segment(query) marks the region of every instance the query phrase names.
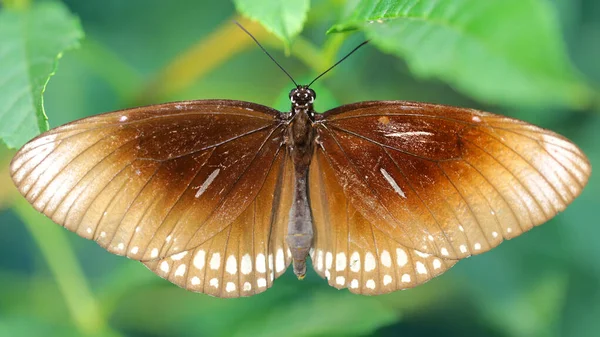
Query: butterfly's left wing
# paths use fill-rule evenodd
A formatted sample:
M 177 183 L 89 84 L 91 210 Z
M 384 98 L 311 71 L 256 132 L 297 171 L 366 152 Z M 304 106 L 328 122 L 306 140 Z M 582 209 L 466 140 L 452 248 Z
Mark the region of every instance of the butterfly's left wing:
M 514 119 L 474 110 L 439 105 L 394 101 L 358 103 L 340 107 L 317 117 L 317 134 L 315 154 L 310 169 L 310 197 L 315 223 L 315 249 L 312 256 L 317 272 L 328 278 L 331 285 L 366 294 L 377 294 L 418 285 L 443 272 L 460 259 L 487 251 L 501 243 L 545 222 L 564 209 L 581 191 L 587 182 L 591 169 L 587 158 L 574 144 L 557 134 Z

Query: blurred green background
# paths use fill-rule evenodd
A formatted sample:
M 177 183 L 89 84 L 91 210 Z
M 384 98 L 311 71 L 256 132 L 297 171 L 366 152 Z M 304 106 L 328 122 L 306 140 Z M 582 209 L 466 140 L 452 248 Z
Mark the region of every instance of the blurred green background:
M 66 0 L 62 2 L 79 20 L 85 35 L 79 48 L 65 52 L 44 94 L 44 105 L 51 127 L 97 113 L 145 104 L 184 99 L 224 98 L 246 100 L 288 110 L 287 93 L 292 86 L 288 78 L 230 20 L 237 18 L 249 29 L 299 82 L 306 82 L 365 39 L 365 34 L 374 40 L 316 84 L 318 110 L 358 101 L 387 99 L 424 101 L 477 108 L 523 119 L 566 135 L 584 150 L 594 167 L 600 167 L 600 102 L 594 83 L 600 83 L 600 3 L 596 0 L 512 1 L 498 2 L 509 15 L 484 18 L 486 22 L 515 19 L 506 26 L 515 28 L 486 35 L 485 27 L 470 25 L 463 33 L 468 36 L 487 36 L 502 56 L 504 46 L 521 41 L 503 60 L 526 60 L 519 64 L 539 65 L 558 59 L 557 66 L 520 69 L 523 81 L 513 85 L 514 75 L 504 70 L 502 61 L 479 57 L 467 44 L 446 55 L 454 40 L 446 34 L 441 37 L 422 27 L 396 26 L 400 34 L 385 26 L 360 26 L 361 13 L 340 1 L 312 1 L 300 37 L 291 37 L 289 47 L 258 24 L 236 14 L 236 6 L 230 1 L 88 0 Z M 600 336 L 600 224 L 596 213 L 600 204 L 600 180 L 595 173 L 581 196 L 564 212 L 546 224 L 483 255 L 463 261 L 442 276 L 415 289 L 374 297 L 362 297 L 332 288 L 311 271 L 304 281 L 297 281 L 290 270 L 269 291 L 251 298 L 224 300 L 185 291 L 154 275 L 138 262 L 111 255 L 91 241 L 83 240 L 39 215 L 18 196 L 8 175 L 8 164 L 14 151 L 0 144 L 0 336 L 456 336 Z M 546 37 L 569 56 L 537 55 L 546 36 L 523 42 L 519 35 L 536 30 L 544 19 L 556 23 Z M 359 30 L 325 35 L 327 29 L 342 21 Z M 541 93 L 519 97 L 530 83 L 548 85 Z M 482 14 L 464 0 L 461 16 L 464 20 Z M 531 79 L 551 68 L 553 78 L 568 78 L 563 83 Z M 0 90 L 8 81 L 9 63 L 0 64 Z M 241 0 L 235 3 L 244 14 L 250 14 Z M 439 7 L 447 1 L 422 1 Z M 547 12 L 526 12 L 541 5 Z M 28 1 L 4 1 L 5 7 Z M 352 1 L 364 9 L 368 1 Z M 431 38 L 415 39 L 405 32 Z M 0 40 L 0 52 L 9 42 Z M 0 94 L 0 106 L 8 101 Z

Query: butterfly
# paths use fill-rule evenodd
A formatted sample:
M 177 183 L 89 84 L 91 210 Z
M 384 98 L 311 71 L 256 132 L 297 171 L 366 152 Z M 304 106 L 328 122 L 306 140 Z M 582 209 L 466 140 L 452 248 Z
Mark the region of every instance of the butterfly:
M 195 100 L 139 107 L 92 116 L 47 131 L 23 146 L 11 161 L 10 174 L 20 193 L 38 210 L 65 228 L 97 243 L 113 253 L 141 261 L 156 274 L 185 289 L 220 297 L 250 296 L 265 291 L 291 265 L 298 278 L 304 278 L 309 255 L 316 272 L 333 287 L 371 296 L 417 286 L 445 272 L 461 259 L 484 252 L 549 220 L 575 199 L 587 183 L 592 168 L 579 147 L 558 134 L 515 119 L 471 109 L 434 104 L 399 101 L 371 101 L 340 106 L 322 114 L 314 112 L 315 91 L 308 85 L 297 85 L 290 92 L 291 111 L 284 113 L 263 105 L 235 100 Z

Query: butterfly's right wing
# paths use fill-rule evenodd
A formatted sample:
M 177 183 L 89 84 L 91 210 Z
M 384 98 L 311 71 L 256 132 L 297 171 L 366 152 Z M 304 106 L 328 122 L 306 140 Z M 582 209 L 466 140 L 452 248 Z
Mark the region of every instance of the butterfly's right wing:
M 548 220 L 564 209 L 579 195 L 589 178 L 591 167 L 583 152 L 564 137 L 519 120 L 474 110 L 440 105 L 398 101 L 359 102 L 340 107 L 318 116 L 315 125 L 317 133 L 315 156 L 312 163 L 309 190 L 315 225 L 314 263 L 320 275 L 329 276 L 330 284 L 339 287 L 349 287 L 351 291 L 369 294 L 378 294 L 414 286 L 442 273 L 458 260 L 490 250 L 504 240 L 513 238 Z
M 48 131 L 26 144 L 15 156 L 11 164 L 11 175 L 18 189 L 34 207 L 57 223 L 85 238 L 92 239 L 112 253 L 147 262 L 152 270 L 180 285 L 219 296 L 239 296 L 264 291 L 289 263 L 284 235 L 278 231 L 285 230 L 287 211 L 277 212 L 291 197 L 289 179 L 285 171 L 288 156 L 283 140 L 285 127 L 276 110 L 250 103 L 222 100 L 206 100 L 174 103 L 124 110 L 86 118 Z M 165 272 L 165 264 L 149 262 L 169 258 L 183 262 L 185 254 L 196 259 L 187 265 L 185 283 L 180 276 L 183 267 L 170 265 L 171 274 Z M 215 279 L 211 287 L 199 288 L 195 277 L 210 277 L 201 282 L 203 287 Z M 236 290 L 227 290 L 235 269 Z M 206 268 L 202 269 L 200 250 L 205 253 Z M 243 292 L 251 280 L 251 290 Z

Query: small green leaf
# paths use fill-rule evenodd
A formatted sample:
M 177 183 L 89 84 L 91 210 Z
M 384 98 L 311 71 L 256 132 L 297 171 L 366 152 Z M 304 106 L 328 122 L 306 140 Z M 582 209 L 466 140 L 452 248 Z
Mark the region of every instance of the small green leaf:
M 360 1 L 350 16 L 330 30 L 334 32 L 363 27 L 367 36 L 382 49 L 405 59 L 415 75 L 425 78 L 438 77 L 462 92 L 484 102 L 509 105 L 536 105 L 540 106 L 561 105 L 581 108 L 592 103 L 592 93 L 570 62 L 563 43 L 554 10 L 546 0 L 456 0 L 388 1 Z
M 309 0 L 234 0 L 237 11 L 246 16 L 261 23 L 265 28 L 274 34 L 283 41 L 287 50 L 291 43 L 292 39 L 300 33 L 306 20 L 310 4 Z
M 0 69 L 0 138 L 10 147 L 19 147 L 31 138 L 48 129 L 47 117 L 44 112 L 43 103 L 43 93 L 49 79 L 54 73 L 58 60 L 64 51 L 78 46 L 79 41 L 83 35 L 78 19 L 71 14 L 63 5 L 57 2 L 43 2 L 21 10 L 3 9 L 0 13 Z

